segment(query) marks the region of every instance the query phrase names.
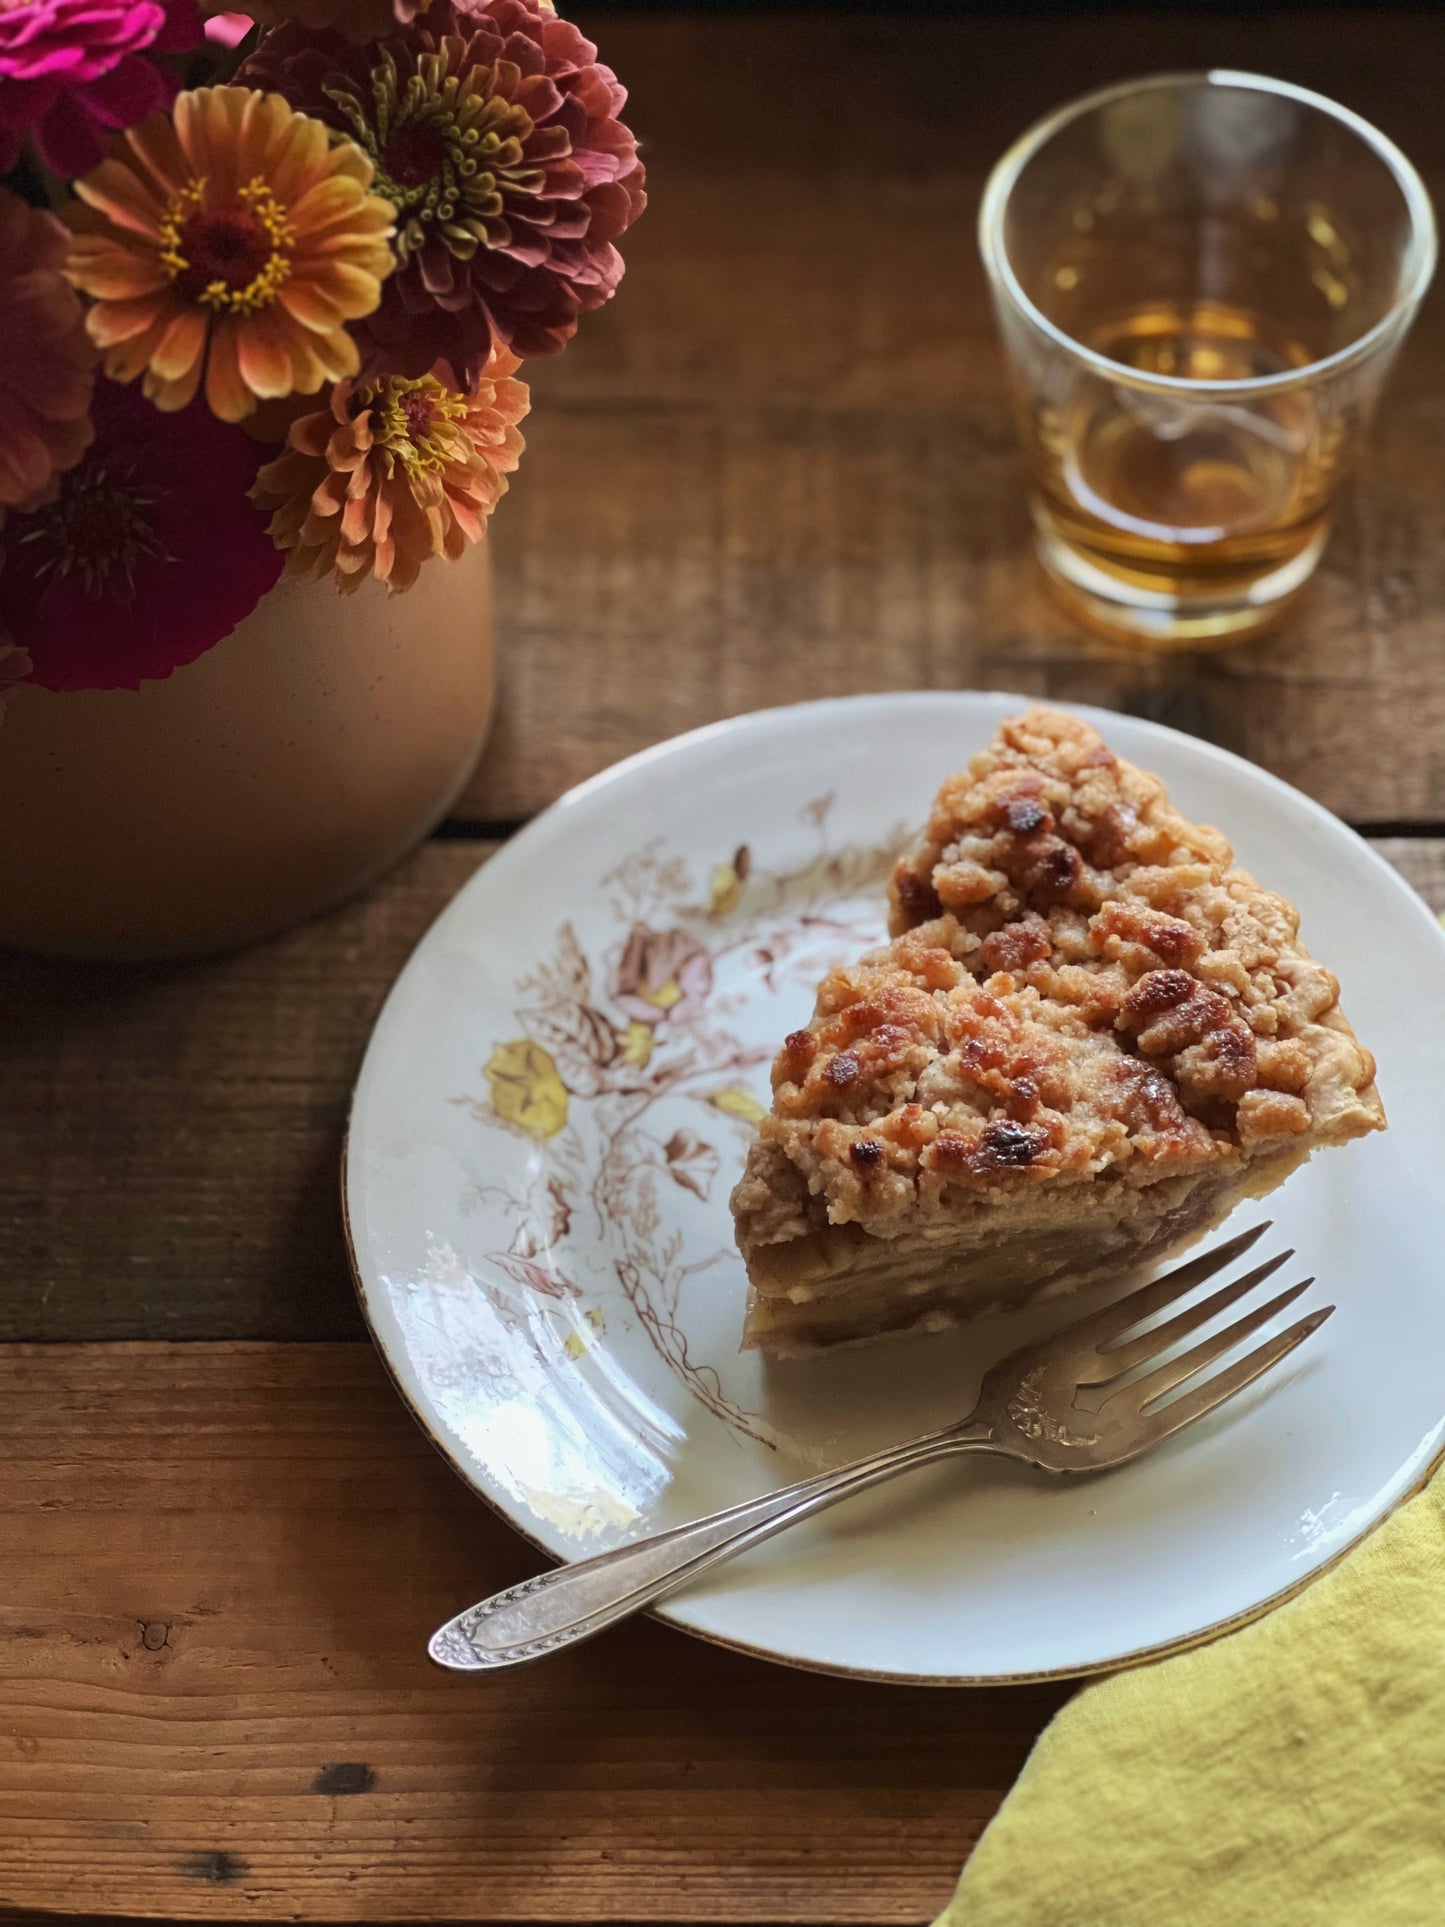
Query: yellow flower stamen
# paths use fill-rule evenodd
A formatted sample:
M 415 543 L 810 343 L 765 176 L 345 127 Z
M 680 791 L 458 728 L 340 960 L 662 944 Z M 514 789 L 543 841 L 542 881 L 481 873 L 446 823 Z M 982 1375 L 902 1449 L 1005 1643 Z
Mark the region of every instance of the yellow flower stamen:
M 385 377 L 356 389 L 358 406 L 372 411 L 374 445 L 387 451 L 412 478 L 440 471 L 446 464 L 464 459 L 462 428 L 468 413 L 467 398 L 447 387 L 431 374 L 414 379 Z
M 297 237 L 283 207 L 268 184 L 258 175 L 238 190 L 235 207 L 224 209 L 207 208 L 205 177 L 192 181 L 171 200 L 159 231 L 159 261 L 172 283 L 188 277 L 196 284 L 186 290 L 196 302 L 219 314 L 247 317 L 271 306 L 291 272 L 291 253 Z M 205 255 L 215 253 L 216 234 L 206 235 L 201 226 L 208 217 L 218 224 L 241 213 L 252 224 L 250 237 L 264 246 L 264 259 L 239 286 L 219 274 L 200 279 L 206 272 Z
M 204 198 L 205 180 L 194 180 L 168 204 L 165 218 L 159 228 L 160 251 L 158 260 L 171 280 L 177 279 L 187 268 L 189 263 L 181 252 L 181 229 L 187 220 L 200 206 Z
M 536 127 L 526 108 L 498 89 L 497 71 L 480 62 L 457 74 L 450 70 L 458 42 L 447 41 L 437 50 L 416 55 L 413 69 L 405 74 L 390 50 L 381 49 L 369 94 L 343 73 L 328 80 L 322 90 L 341 115 L 350 136 L 375 165 L 375 189 L 392 203 L 397 215 L 396 253 L 403 264 L 432 239 L 459 259 L 471 259 L 480 247 L 506 247 L 513 237 L 505 206 L 505 190 L 526 196 L 541 195 L 547 183 L 546 168 L 527 161 L 528 147 Z

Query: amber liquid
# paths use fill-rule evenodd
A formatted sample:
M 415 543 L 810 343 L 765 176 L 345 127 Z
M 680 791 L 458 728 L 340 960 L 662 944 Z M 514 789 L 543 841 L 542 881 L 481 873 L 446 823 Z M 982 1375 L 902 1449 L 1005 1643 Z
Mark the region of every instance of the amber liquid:
M 1329 500 L 1345 455 L 1340 418 L 1322 416 L 1308 383 L 1262 397 L 1137 389 L 1087 373 L 1073 385 L 1067 402 L 1057 408 L 1031 398 L 1026 431 L 1037 487 L 1036 514 L 1044 556 L 1069 598 L 1071 583 L 1080 586 L 1080 614 L 1107 627 L 1111 583 L 1123 601 L 1156 605 L 1160 640 L 1204 640 L 1216 629 L 1244 634 L 1264 625 L 1249 612 L 1256 591 L 1272 619 L 1280 610 L 1267 585 L 1289 585 L 1293 566 L 1304 580 L 1323 539 Z M 1084 336 L 1088 346 L 1127 368 L 1201 383 L 1250 380 L 1298 369 L 1312 359 L 1303 347 L 1242 309 L 1218 303 L 1181 308 L 1149 305 L 1112 320 Z

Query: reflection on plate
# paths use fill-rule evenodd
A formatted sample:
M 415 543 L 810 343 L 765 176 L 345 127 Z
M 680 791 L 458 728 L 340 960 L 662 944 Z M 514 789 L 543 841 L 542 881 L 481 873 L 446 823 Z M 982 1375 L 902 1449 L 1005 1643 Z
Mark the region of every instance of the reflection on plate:
M 663 745 L 572 793 L 482 868 L 418 948 L 381 1016 L 356 1093 L 345 1187 L 359 1288 L 379 1344 L 416 1413 L 471 1483 L 552 1555 L 575 1557 L 669 1525 L 961 1414 L 997 1353 L 1068 1316 L 1056 1307 L 818 1359 L 776 1365 L 737 1351 L 745 1283 L 727 1206 L 780 1037 L 806 1019 L 822 971 L 883 935 L 886 869 L 936 789 L 1024 698 L 944 694 L 861 698 L 761 713 Z M 1271 1215 L 1341 1307 L 1296 1368 L 1148 1459 L 1106 1478 L 1064 1485 L 985 1459 L 923 1473 L 797 1530 L 669 1603 L 665 1615 L 692 1630 L 808 1666 L 913 1679 L 957 1681 L 1088 1670 L 1199 1637 L 1298 1586 L 1348 1545 L 1421 1477 L 1444 1437 L 1445 1295 L 1441 1290 L 1444 1040 L 1411 1013 L 1435 1009 L 1445 977 L 1445 940 L 1409 889 L 1354 836 L 1297 793 L 1219 751 L 1131 718 L 1094 716 L 1114 749 L 1164 776 L 1186 813 L 1223 828 L 1252 872 L 1300 905 L 1303 937 L 1336 970 L 1357 1032 L 1377 1056 L 1391 1133 L 1318 1158 L 1270 1201 Z

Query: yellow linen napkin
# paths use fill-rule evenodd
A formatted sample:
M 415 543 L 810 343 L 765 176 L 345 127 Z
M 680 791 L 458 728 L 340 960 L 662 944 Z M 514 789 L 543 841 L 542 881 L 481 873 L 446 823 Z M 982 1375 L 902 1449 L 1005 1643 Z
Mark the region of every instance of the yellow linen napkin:
M 972 1857 L 939 1927 L 1445 1927 L 1445 1471 L 1343 1562 L 1273 1614 L 1213 1644 L 1089 1685 L 1055 1717 Z

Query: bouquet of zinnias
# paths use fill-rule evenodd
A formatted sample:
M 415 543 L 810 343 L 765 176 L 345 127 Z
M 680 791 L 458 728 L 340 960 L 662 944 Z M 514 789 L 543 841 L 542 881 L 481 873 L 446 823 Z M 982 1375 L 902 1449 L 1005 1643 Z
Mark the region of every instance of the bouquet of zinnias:
M 370 576 L 405 590 L 429 559 L 455 557 L 481 536 L 522 450 L 522 358 L 562 351 L 584 313 L 608 301 L 623 274 L 616 241 L 644 207 L 644 171 L 621 113 L 626 95 L 593 46 L 545 0 L 263 0 L 202 22 L 195 0 L 0 0 L 0 595 L 0 690 L 27 678 L 51 689 L 129 687 L 169 674 L 228 634 L 285 570 L 352 591 Z

